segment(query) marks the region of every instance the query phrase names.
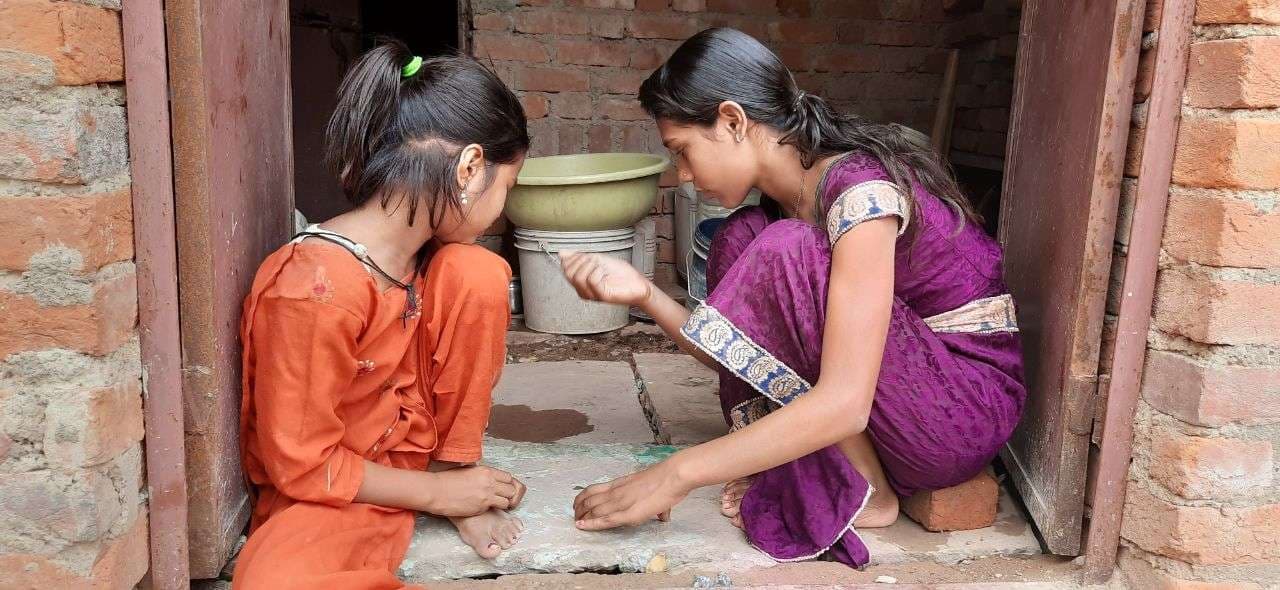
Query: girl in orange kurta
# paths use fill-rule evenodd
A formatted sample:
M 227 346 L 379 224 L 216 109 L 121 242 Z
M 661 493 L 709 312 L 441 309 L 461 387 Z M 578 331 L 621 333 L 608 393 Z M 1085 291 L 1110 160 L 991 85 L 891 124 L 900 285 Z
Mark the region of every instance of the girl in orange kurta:
M 506 514 L 522 498 L 525 486 L 507 472 L 478 465 L 493 389 L 504 361 L 510 269 L 502 258 L 470 243 L 498 217 L 530 143 L 520 102 L 493 74 L 468 57 L 417 59 L 399 42 L 376 47 L 357 62 L 344 80 L 330 125 L 326 153 L 355 209 L 303 232 L 264 261 L 245 302 L 242 329 L 244 380 L 241 425 L 244 469 L 255 495 L 249 538 L 239 557 L 233 583 L 236 589 L 403 588 L 395 573 L 409 545 L 416 511 L 451 519 L 464 541 L 488 559 L 515 543 L 523 524 Z

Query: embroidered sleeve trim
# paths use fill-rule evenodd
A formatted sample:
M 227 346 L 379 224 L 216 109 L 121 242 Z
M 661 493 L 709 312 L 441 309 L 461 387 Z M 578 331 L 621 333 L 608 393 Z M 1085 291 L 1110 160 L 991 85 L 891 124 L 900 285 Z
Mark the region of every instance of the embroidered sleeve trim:
M 811 385 L 791 368 L 751 340 L 747 335 L 713 307 L 704 304 L 696 308 L 682 328 L 682 333 L 688 340 L 775 403 L 785 405 L 811 389 Z
M 830 242 L 834 246 L 838 239 L 858 224 L 870 220 L 894 216 L 900 219 L 898 235 L 904 235 L 910 221 L 910 207 L 896 184 L 881 179 L 858 184 L 845 190 L 834 202 L 827 215 L 827 230 Z

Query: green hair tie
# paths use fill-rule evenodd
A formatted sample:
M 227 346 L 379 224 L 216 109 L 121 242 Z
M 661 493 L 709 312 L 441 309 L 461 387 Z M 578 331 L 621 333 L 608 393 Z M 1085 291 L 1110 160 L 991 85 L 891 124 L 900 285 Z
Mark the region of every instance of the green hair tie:
M 420 56 L 414 56 L 409 63 L 402 67 L 401 74 L 403 79 L 411 77 L 417 73 L 421 67 L 423 60 Z

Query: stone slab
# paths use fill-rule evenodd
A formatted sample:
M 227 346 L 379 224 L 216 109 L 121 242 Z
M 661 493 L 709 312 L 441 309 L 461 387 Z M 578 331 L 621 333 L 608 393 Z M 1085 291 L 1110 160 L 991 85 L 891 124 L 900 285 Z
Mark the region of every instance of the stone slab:
M 727 571 L 772 565 L 772 560 L 749 545 L 740 531 L 719 514 L 718 488 L 710 487 L 697 490 L 673 510 L 672 520 L 664 524 L 656 521 L 636 527 L 599 532 L 580 532 L 573 525 L 572 500 L 584 486 L 617 477 L 667 457 L 676 448 L 668 446 L 612 444 L 516 444 L 494 441 L 486 447 L 486 463 L 515 473 L 529 488 L 523 504 L 513 513 L 526 523 L 526 530 L 517 545 L 491 561 L 482 560 L 460 541 L 449 522 L 422 516 L 399 574 L 411 582 L 536 572 L 566 573 L 590 571 L 642 571 L 659 552 L 664 555 L 669 567 L 709 563 Z
M 641 380 L 641 402 L 659 443 L 683 445 L 698 444 L 726 434 L 729 430 L 724 420 L 718 397 L 718 374 L 687 354 L 634 354 L 636 370 Z
M 628 363 L 603 361 L 563 361 L 559 362 L 533 362 L 507 365 L 493 396 L 493 406 L 488 432 L 492 438 L 518 442 L 551 443 L 652 443 L 654 437 L 638 401 L 639 395 L 633 371 Z
M 900 515 L 898 521 L 890 527 L 859 531 L 869 549 L 874 564 L 891 564 L 926 561 L 950 563 L 995 556 L 1033 555 L 1041 553 L 1041 548 L 1028 522 L 1014 500 L 1001 488 L 998 512 L 993 526 L 974 530 L 949 532 L 929 532 L 905 515 Z

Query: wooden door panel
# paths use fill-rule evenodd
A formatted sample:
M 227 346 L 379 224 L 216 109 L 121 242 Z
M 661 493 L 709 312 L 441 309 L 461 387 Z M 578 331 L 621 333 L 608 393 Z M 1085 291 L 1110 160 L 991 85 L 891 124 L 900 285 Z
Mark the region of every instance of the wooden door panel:
M 1143 0 L 1026 0 L 1023 9 L 999 234 L 1006 251 L 1005 275 L 1018 307 L 1018 317 L 1024 344 L 1028 399 L 1022 421 L 1002 454 L 1014 481 L 1051 552 L 1068 555 L 1079 554 L 1089 439 L 1097 393 L 1098 357 L 1119 193 L 1141 30 Z
M 173 134 L 183 360 L 191 577 L 216 577 L 248 518 L 249 506 L 239 462 L 238 427 L 241 377 L 238 332 L 241 304 L 260 261 L 289 237 L 293 207 L 289 59 L 289 24 L 287 0 L 169 0 L 166 4 L 173 100 Z

